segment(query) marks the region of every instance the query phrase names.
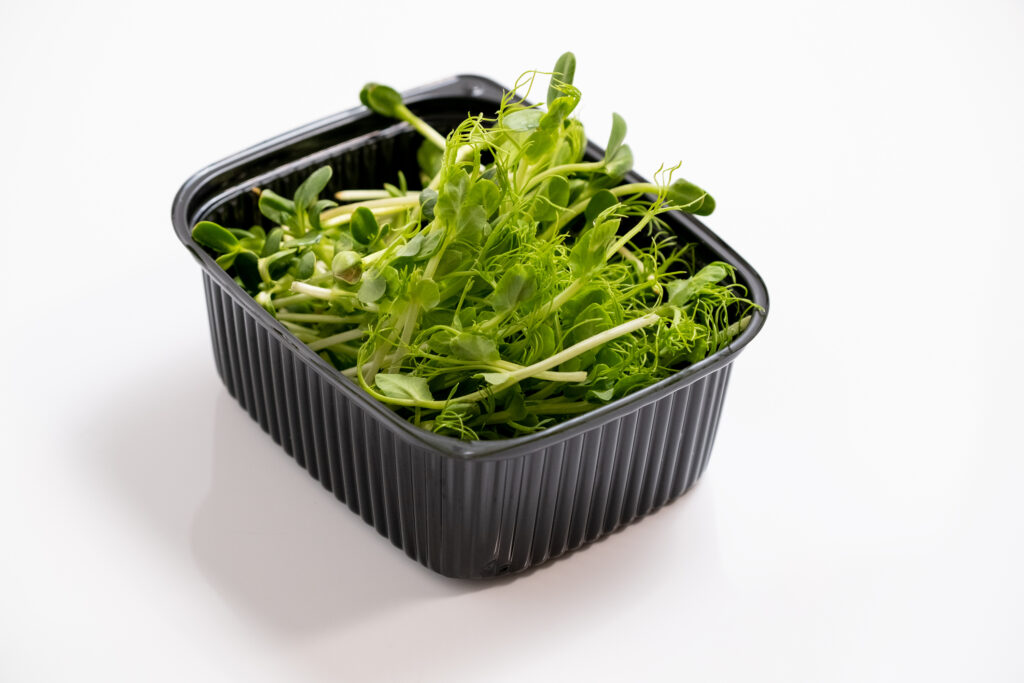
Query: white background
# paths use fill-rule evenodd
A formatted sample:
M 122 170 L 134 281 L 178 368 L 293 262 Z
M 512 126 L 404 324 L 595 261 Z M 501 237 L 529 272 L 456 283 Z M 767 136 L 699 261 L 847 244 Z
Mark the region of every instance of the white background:
M 0 681 L 402 681 L 645 680 L 736 681 L 1024 681 L 1024 535 L 1020 278 L 1024 184 L 1024 7 L 1018 2 L 782 2 L 624 4 L 617 11 L 570 9 L 567 3 L 321 3 L 4 3 L 0 9 L 3 336 L 0 343 Z M 710 468 L 692 493 L 621 533 L 521 577 L 476 584 L 447 580 L 412 562 L 319 487 L 230 399 L 214 371 L 199 269 L 172 233 L 168 210 L 177 187 L 198 168 L 278 133 L 357 104 L 358 88 L 371 78 L 405 89 L 458 72 L 475 72 L 508 84 L 527 68 L 547 69 L 565 48 L 577 52 L 582 118 L 593 138 L 605 139 L 612 110 L 624 115 L 640 172 L 682 159 L 684 175 L 712 191 L 720 208 L 707 222 L 762 273 L 773 300 L 767 326 L 736 363 Z

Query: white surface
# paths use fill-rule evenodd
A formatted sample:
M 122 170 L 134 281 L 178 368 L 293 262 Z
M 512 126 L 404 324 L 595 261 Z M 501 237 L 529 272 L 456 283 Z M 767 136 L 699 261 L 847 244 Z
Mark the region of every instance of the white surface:
M 0 342 L 0 681 L 595 680 L 789 681 L 1024 681 L 1024 512 L 1020 437 L 1022 325 L 1018 302 L 1024 175 L 1024 7 L 1007 2 L 714 3 L 628 4 L 628 10 L 589 14 L 551 2 L 442 7 L 434 3 L 339 4 L 180 4 L 6 3 L 0 11 L 3 222 L 4 333 Z M 685 175 L 713 191 L 721 208 L 707 222 L 762 272 L 773 301 L 767 327 L 737 362 L 709 470 L 696 490 L 642 523 L 523 577 L 478 584 L 444 580 L 406 558 L 299 469 L 228 397 L 213 369 L 199 270 L 170 231 L 169 208 L 175 190 L 197 168 L 274 134 L 355 104 L 359 86 L 370 78 L 406 88 L 457 72 L 478 72 L 509 84 L 525 68 L 547 68 L 564 48 L 578 53 L 583 118 L 593 138 L 604 138 L 612 109 L 624 114 L 641 173 L 682 158 Z

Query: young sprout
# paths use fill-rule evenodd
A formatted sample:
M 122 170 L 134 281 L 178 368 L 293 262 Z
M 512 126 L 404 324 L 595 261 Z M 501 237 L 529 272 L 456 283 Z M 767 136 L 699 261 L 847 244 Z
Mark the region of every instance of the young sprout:
M 445 138 L 433 128 L 419 117 L 414 114 L 406 107 L 400 94 L 395 90 L 387 86 L 375 83 L 367 83 L 360 93 L 360 101 L 366 106 L 375 112 L 384 116 L 401 120 L 408 123 L 439 149 L 444 150 L 446 146 Z

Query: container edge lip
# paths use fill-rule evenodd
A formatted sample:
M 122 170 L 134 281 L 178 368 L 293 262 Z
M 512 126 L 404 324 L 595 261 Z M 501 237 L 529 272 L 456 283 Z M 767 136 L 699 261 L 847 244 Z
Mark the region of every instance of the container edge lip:
M 658 382 L 610 403 L 535 433 L 506 439 L 467 441 L 426 431 L 401 418 L 383 404 L 374 400 L 356 384 L 336 371 L 287 331 L 249 296 L 235 285 L 207 254 L 192 244 L 185 214 L 187 206 L 198 189 L 215 175 L 263 154 L 347 122 L 371 115 L 367 108 L 360 105 L 311 122 L 265 140 L 203 167 L 186 180 L 175 194 L 171 209 L 172 224 L 179 239 L 211 278 L 253 315 L 265 317 L 276 336 L 315 368 L 322 378 L 341 390 L 351 399 L 396 429 L 399 437 L 445 456 L 467 460 L 496 460 L 520 456 L 546 442 L 558 443 L 657 400 L 660 395 L 682 388 L 730 364 L 764 326 L 769 306 L 767 288 L 762 278 L 747 261 L 698 219 L 689 214 L 679 214 L 682 221 L 709 246 L 726 254 L 750 285 L 750 298 L 763 310 L 755 311 L 751 324 L 728 346 Z M 508 90 L 489 78 L 473 74 L 457 74 L 403 92 L 403 97 L 411 104 L 433 98 L 458 95 L 499 96 Z M 587 148 L 602 151 L 591 142 Z M 636 172 L 628 175 L 643 179 Z

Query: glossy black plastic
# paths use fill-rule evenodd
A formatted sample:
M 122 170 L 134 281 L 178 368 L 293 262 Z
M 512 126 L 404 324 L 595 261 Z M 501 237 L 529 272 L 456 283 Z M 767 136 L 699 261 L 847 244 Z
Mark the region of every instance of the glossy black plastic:
M 409 126 L 385 119 L 360 107 L 294 130 L 205 168 L 186 182 L 173 200 L 172 219 L 177 235 L 202 266 L 216 366 L 228 390 L 272 438 L 326 488 L 411 557 L 447 577 L 482 578 L 518 572 L 597 539 L 677 498 L 695 483 L 707 465 L 733 360 L 764 325 L 764 313 L 758 315 L 730 346 L 652 386 L 536 434 L 506 440 L 467 442 L 422 431 L 373 399 L 311 351 L 245 293 L 190 236 L 191 226 L 203 219 L 240 227 L 261 222 L 251 187 L 270 187 L 287 196 L 315 168 L 328 163 L 335 169 L 331 187 L 378 187 L 393 180 L 399 168 L 410 178 L 418 177 L 415 154 L 420 138 Z M 493 114 L 504 89 L 478 76 L 458 76 L 404 94 L 410 108 L 437 128 L 448 131 L 470 112 Z M 768 298 L 763 281 L 747 262 L 691 215 L 673 214 L 666 217 L 684 242 L 698 242 L 703 256 L 732 263 L 751 298 L 767 312 Z M 587 154 L 599 159 L 602 150 L 591 143 Z M 631 173 L 626 182 L 643 180 Z

